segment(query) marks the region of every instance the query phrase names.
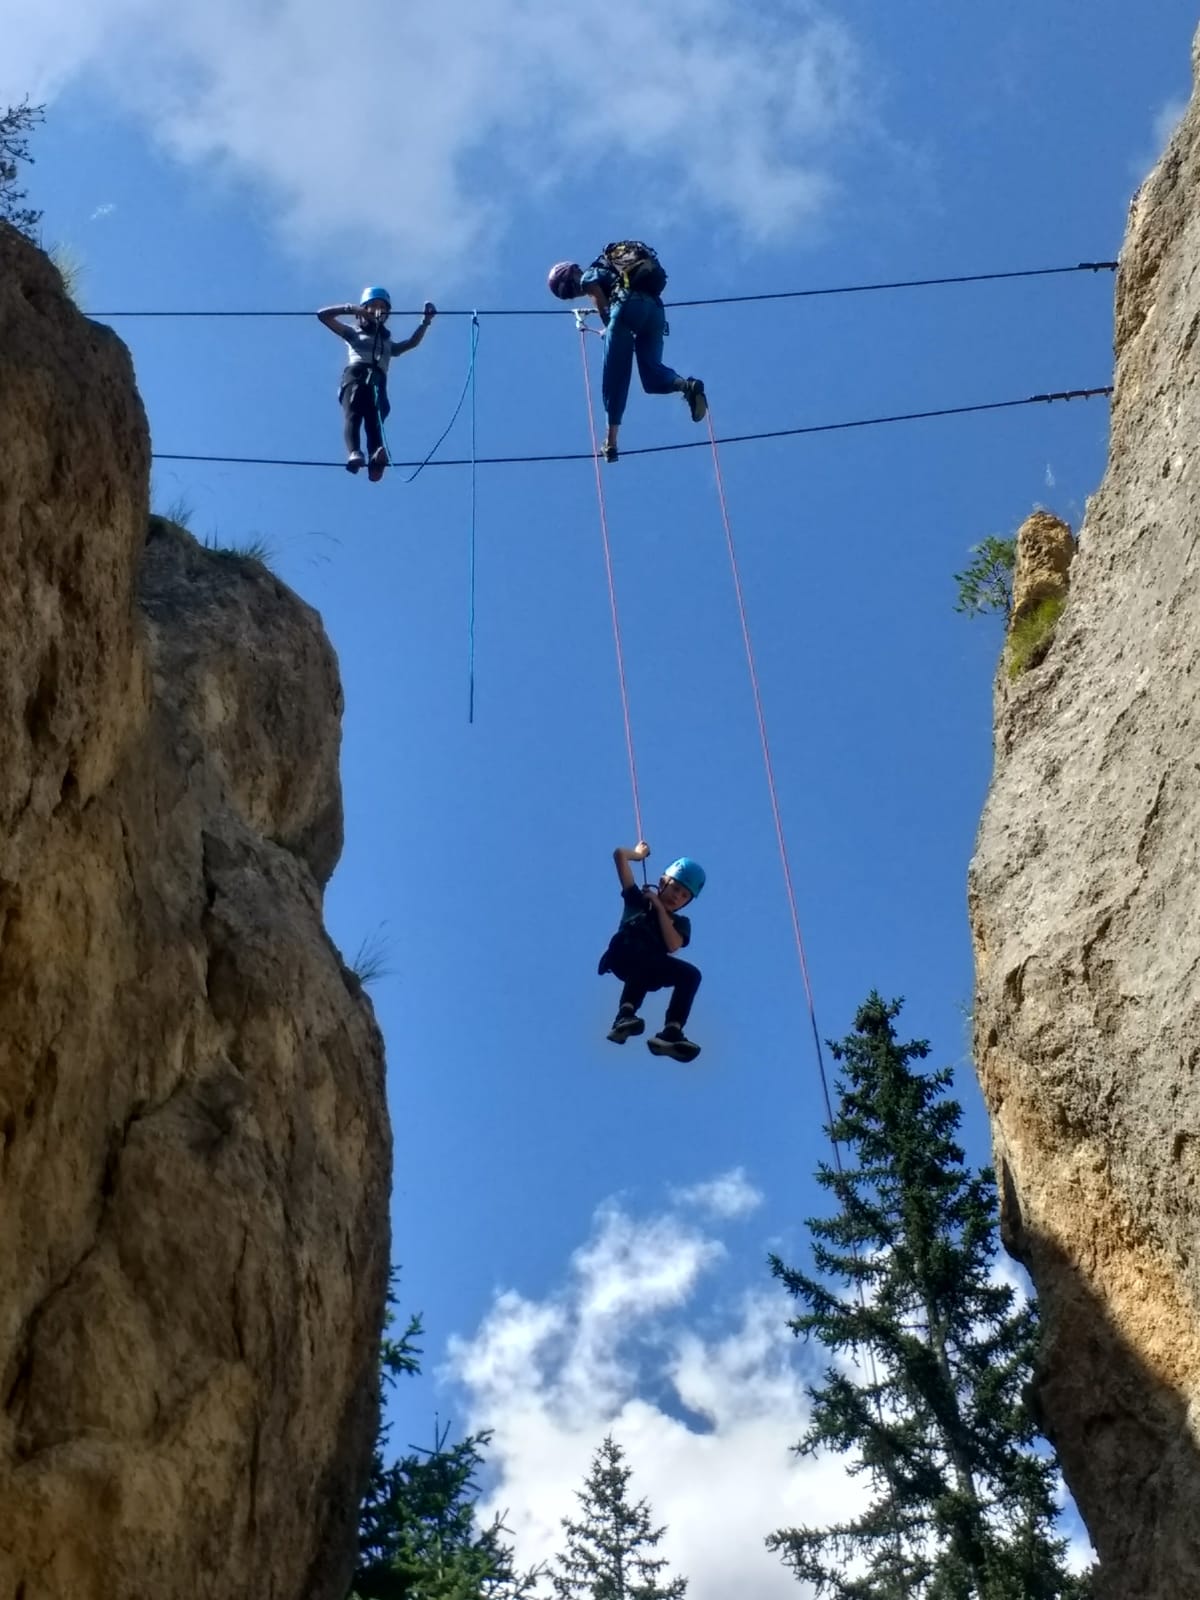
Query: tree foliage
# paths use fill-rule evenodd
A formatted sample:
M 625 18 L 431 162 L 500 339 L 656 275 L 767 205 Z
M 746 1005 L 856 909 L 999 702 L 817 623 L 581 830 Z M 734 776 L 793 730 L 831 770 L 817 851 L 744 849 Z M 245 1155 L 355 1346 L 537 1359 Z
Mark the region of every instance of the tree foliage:
M 44 120 L 44 106 L 31 104 L 27 98 L 17 105 L 9 107 L 0 114 L 0 219 L 8 222 L 36 243 L 36 232 L 42 213 L 26 205 L 27 191 L 20 183 L 22 164 L 32 164 L 28 141 L 32 129 Z
M 1024 1394 L 1033 1375 L 1036 1312 L 993 1272 L 997 1230 L 997 1196 L 991 1170 L 969 1171 L 956 1137 L 962 1110 L 948 1095 L 951 1073 L 916 1069 L 929 1052 L 927 1041 L 898 1042 L 893 1024 L 901 1006 L 871 994 L 856 1016 L 853 1033 L 831 1049 L 841 1068 L 833 1133 L 844 1156 L 841 1166 L 822 1165 L 818 1180 L 836 1204 L 831 1216 L 810 1220 L 815 1276 L 772 1262 L 772 1270 L 802 1307 L 790 1326 L 823 1346 L 831 1358 L 821 1382 L 810 1389 L 812 1421 L 797 1450 L 804 1456 L 829 1451 L 848 1456 L 850 1472 L 870 1481 L 869 1504 L 859 1515 L 828 1527 L 780 1529 L 766 1541 L 818 1596 L 841 1600 L 1082 1600 L 1090 1591 L 1065 1566 L 1066 1542 L 1056 1535 L 1055 1464 L 1038 1442 Z
M 989 536 L 969 549 L 972 560 L 963 572 L 954 574 L 958 590 L 958 601 L 954 610 L 969 615 L 979 615 L 994 612 L 1007 616 L 1012 606 L 1012 588 L 1016 554 L 1016 537 L 1004 538 Z
M 449 1428 L 436 1428 L 432 1450 L 413 1449 L 388 1462 L 388 1425 L 380 1421 L 368 1487 L 360 1510 L 358 1558 L 350 1600 L 532 1600 L 540 1572 L 518 1573 L 501 1517 L 481 1526 L 477 1519 L 478 1479 L 490 1435 L 484 1431 L 449 1445 Z M 385 1332 L 381 1350 L 381 1372 L 385 1385 L 419 1371 L 421 1322 L 414 1316 L 398 1339 Z
M 644 1498 L 631 1505 L 628 1492 L 631 1468 L 624 1463 L 624 1452 L 611 1436 L 606 1437 L 597 1451 L 583 1489 L 577 1493 L 581 1511 L 580 1521 L 563 1520 L 567 1546 L 556 1561 L 550 1577 L 555 1600 L 682 1600 L 687 1588 L 687 1578 L 665 1579 L 666 1558 L 654 1554 L 666 1528 L 653 1526 L 649 1505 Z

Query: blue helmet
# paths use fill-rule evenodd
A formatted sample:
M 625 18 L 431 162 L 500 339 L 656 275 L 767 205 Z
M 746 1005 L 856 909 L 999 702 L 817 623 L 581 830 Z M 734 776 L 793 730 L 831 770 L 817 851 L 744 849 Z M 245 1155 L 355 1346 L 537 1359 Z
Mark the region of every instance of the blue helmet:
M 373 301 L 383 301 L 391 310 L 391 298 L 389 292 L 384 288 L 377 286 L 369 286 L 363 289 L 359 304 L 362 307 Z
M 678 859 L 665 869 L 663 877 L 674 881 L 687 890 L 693 898 L 698 897 L 706 881 L 706 874 L 701 865 L 691 858 L 684 857 Z

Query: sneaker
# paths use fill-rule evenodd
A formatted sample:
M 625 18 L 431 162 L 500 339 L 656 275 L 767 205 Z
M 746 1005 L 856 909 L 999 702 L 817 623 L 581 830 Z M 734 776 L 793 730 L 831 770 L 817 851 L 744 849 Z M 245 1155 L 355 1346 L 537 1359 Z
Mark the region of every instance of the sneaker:
M 692 1062 L 701 1052 L 701 1047 L 686 1038 L 681 1027 L 677 1024 L 666 1024 L 659 1033 L 646 1041 L 650 1051 L 657 1056 L 668 1056 L 680 1062 Z
M 354 475 L 361 470 L 366 463 L 362 452 L 356 450 L 349 455 L 346 464 L 346 470 Z
M 368 477 L 371 482 L 377 482 L 381 479 L 388 464 L 388 458 L 386 450 L 381 445 L 371 453 L 368 469 Z
M 609 464 L 615 463 L 619 458 L 618 448 L 616 443 L 612 443 L 606 442 L 602 448 L 601 454 L 605 462 Z
M 682 392 L 689 409 L 692 420 L 698 423 L 702 421 L 707 414 L 707 401 L 703 381 L 697 378 L 688 378 L 683 381 Z
M 644 1021 L 636 1013 L 631 1006 L 621 1006 L 612 1027 L 607 1035 L 608 1040 L 623 1045 L 629 1037 L 643 1034 L 645 1026 Z

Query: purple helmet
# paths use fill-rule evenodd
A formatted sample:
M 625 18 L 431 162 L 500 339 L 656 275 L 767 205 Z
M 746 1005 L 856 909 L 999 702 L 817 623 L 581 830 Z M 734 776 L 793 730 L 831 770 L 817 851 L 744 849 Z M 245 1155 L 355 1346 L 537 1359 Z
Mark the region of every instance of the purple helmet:
M 582 270 L 578 263 L 563 261 L 554 265 L 549 272 L 547 282 L 550 290 L 557 298 L 565 300 L 576 298 L 581 294 L 581 286 Z

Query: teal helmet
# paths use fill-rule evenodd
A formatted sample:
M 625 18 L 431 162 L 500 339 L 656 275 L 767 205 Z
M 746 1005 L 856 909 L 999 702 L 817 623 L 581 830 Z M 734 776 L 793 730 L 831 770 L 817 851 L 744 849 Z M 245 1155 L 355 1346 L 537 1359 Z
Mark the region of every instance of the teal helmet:
M 693 898 L 698 897 L 706 881 L 706 874 L 701 865 L 691 858 L 684 857 L 678 859 L 665 869 L 663 877 L 674 881 L 687 890 Z
M 385 288 L 377 286 L 369 286 L 364 289 L 360 298 L 360 307 L 364 307 L 372 301 L 383 301 L 391 310 L 391 298 L 389 293 Z

